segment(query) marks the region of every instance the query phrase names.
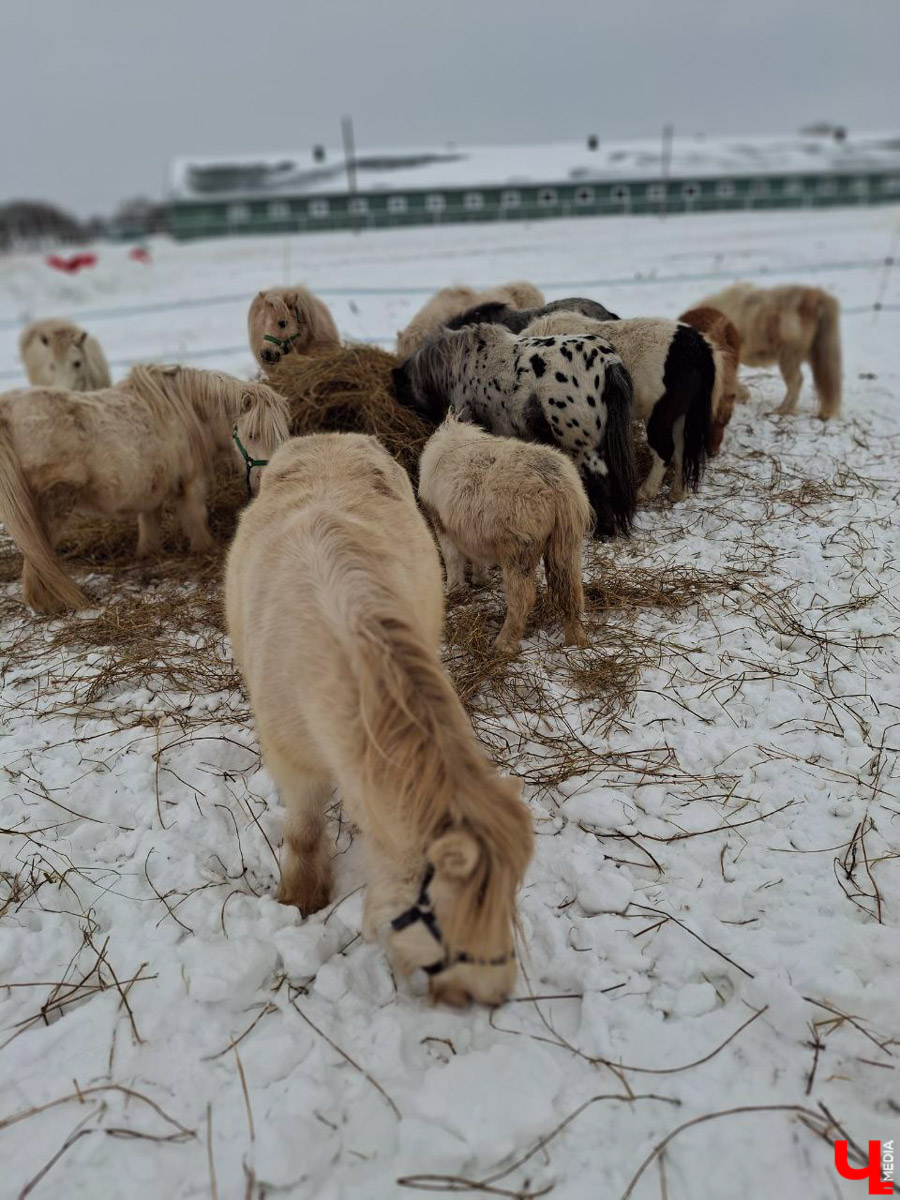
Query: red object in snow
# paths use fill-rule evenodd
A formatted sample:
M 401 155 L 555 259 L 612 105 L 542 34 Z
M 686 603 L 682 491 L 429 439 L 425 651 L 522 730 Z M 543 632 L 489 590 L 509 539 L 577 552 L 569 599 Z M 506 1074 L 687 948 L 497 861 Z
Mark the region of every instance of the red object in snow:
M 48 266 L 66 273 L 75 273 L 85 267 L 92 267 L 96 265 L 97 256 L 89 253 L 75 255 L 65 258 L 55 255 L 48 256 L 45 260 Z
M 145 247 L 135 246 L 129 252 L 129 259 L 149 265 L 152 262 L 150 253 Z

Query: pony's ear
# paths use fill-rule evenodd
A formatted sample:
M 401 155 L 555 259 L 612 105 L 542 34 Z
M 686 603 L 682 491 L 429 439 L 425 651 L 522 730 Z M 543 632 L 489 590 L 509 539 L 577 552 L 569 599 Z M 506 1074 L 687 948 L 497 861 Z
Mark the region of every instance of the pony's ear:
M 461 882 L 470 878 L 478 865 L 481 853 L 479 845 L 473 835 L 462 829 L 456 829 L 440 836 L 432 843 L 427 852 L 428 860 L 434 868 L 437 877 L 457 882 Z
M 240 411 L 243 414 L 247 413 L 253 405 L 254 397 L 252 393 L 248 391 L 245 391 L 242 396 L 241 402 Z
M 87 331 L 83 331 L 80 335 L 76 340 L 76 346 L 80 348 L 84 346 L 88 335 Z

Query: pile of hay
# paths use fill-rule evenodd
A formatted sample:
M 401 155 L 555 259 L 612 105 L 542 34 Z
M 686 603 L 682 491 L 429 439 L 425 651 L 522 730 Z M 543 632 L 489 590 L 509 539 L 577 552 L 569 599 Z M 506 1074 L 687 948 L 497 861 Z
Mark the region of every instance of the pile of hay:
M 433 429 L 416 414 L 398 403 L 393 392 L 391 372 L 401 362 L 395 356 L 373 346 L 349 344 L 311 356 L 289 355 L 265 371 L 265 382 L 286 397 L 290 404 L 292 436 L 320 432 L 359 432 L 374 435 L 411 475 L 415 476 L 419 455 Z

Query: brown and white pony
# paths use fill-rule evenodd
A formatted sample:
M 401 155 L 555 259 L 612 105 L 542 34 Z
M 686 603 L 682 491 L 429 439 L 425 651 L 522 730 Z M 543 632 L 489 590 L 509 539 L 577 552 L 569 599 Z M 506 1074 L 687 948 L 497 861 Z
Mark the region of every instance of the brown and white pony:
M 374 439 L 360 434 L 319 434 L 290 440 L 276 453 L 263 476 L 259 496 L 242 515 L 226 564 L 225 611 L 234 653 L 247 685 L 263 757 L 287 811 L 279 899 L 309 914 L 324 907 L 332 895 L 331 853 L 325 838 L 325 812 L 337 785 L 346 813 L 365 838 L 368 877 L 363 932 L 369 939 L 383 934 L 389 956 L 403 975 L 424 968 L 434 997 L 455 1005 L 473 999 L 493 1005 L 507 997 L 515 982 L 516 894 L 533 851 L 533 831 L 519 781 L 500 777 L 481 749 L 439 658 L 443 608 L 440 566 L 433 539 L 416 505 L 408 476 Z
M 717 410 L 713 413 L 711 429 L 711 453 L 716 456 L 720 452 L 725 430 L 732 417 L 735 402 L 746 402 L 749 397 L 748 389 L 740 382 L 738 375 L 741 347 L 740 335 L 731 321 L 720 311 L 714 308 L 701 306 L 687 311 L 678 318 L 679 322 L 687 324 L 705 335 L 722 353 L 723 383 Z
M 65 320 L 52 318 L 30 324 L 22 332 L 19 343 L 20 354 L 29 382 L 34 385 L 84 392 L 111 387 L 111 378 L 108 365 L 98 341 L 79 327 Z
M 289 288 L 272 288 L 258 293 L 252 301 L 248 315 L 248 331 L 250 347 L 261 367 L 272 366 L 291 351 L 304 355 L 336 348 L 340 345 L 340 337 L 331 313 L 325 304 L 304 287 L 296 286 Z
M 431 335 L 447 325 L 447 322 L 477 305 L 497 303 L 507 305 L 514 310 L 535 308 L 544 304 L 544 294 L 534 285 L 525 281 L 513 281 L 494 288 L 481 291 L 462 285 L 447 287 L 436 292 L 415 315 L 406 327 L 397 334 L 397 355 L 402 359 L 406 359 Z
M 490 434 L 472 424 L 461 422 L 451 413 L 423 448 L 419 464 L 419 498 L 435 529 L 446 568 L 448 594 L 465 587 L 466 565 L 471 565 L 476 582 L 483 581 L 483 572 L 493 564 L 501 567 L 506 599 L 506 617 L 494 646 L 503 653 L 516 653 L 536 596 L 536 571 L 543 559 L 550 601 L 561 619 L 567 644 L 587 645 L 582 619 L 584 605 L 581 566 L 581 546 L 592 524 L 592 511 L 573 460 L 553 447 Z
M 215 460 L 230 451 L 234 429 L 251 462 L 260 465 L 288 435 L 286 401 L 265 385 L 240 381 L 224 374 L 181 367 L 138 366 L 117 387 L 85 394 L 45 388 L 13 391 L 0 396 L 0 519 L 24 556 L 22 580 L 24 600 L 38 612 L 49 613 L 88 606 L 88 598 L 63 570 L 53 550 L 71 513 L 138 518 L 138 557 L 145 557 L 159 550 L 163 504 L 173 498 L 193 552 L 207 553 L 214 545 L 206 519 L 206 492 Z
M 842 361 L 840 331 L 840 304 L 834 296 L 818 288 L 792 284 L 761 289 L 747 282 L 740 282 L 699 302 L 722 311 L 735 326 L 741 338 L 741 361 L 751 367 L 778 365 L 787 389 L 779 414 L 796 413 L 802 382 L 801 364 L 809 361 L 819 400 L 818 416 L 824 420 L 840 414 Z

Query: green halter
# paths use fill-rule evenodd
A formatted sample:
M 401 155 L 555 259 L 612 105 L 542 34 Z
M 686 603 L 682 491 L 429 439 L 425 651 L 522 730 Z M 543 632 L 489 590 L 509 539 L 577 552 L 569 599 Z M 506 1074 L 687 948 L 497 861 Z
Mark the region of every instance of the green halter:
M 286 353 L 292 348 L 292 344 L 300 335 L 300 330 L 295 334 L 283 339 L 271 334 L 265 334 L 263 340 L 275 344 Z
M 244 461 L 246 470 L 246 483 L 249 497 L 253 495 L 250 486 L 250 479 L 252 470 L 256 467 L 262 467 L 268 465 L 269 460 L 264 460 L 253 458 L 246 449 L 241 440 L 239 435 L 237 425 L 233 431 L 232 439 Z

